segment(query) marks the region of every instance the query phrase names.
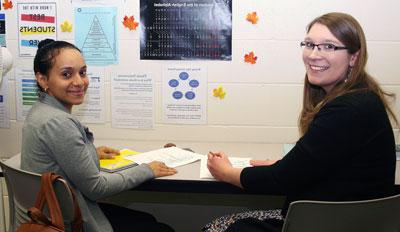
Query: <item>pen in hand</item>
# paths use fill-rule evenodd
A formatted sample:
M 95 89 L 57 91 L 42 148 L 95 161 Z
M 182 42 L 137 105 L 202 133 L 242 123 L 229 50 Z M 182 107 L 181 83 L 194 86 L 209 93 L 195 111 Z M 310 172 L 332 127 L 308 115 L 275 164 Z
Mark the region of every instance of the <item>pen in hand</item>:
M 221 158 L 221 155 L 220 154 L 209 151 L 209 155 L 210 153 L 213 157 L 217 157 Z

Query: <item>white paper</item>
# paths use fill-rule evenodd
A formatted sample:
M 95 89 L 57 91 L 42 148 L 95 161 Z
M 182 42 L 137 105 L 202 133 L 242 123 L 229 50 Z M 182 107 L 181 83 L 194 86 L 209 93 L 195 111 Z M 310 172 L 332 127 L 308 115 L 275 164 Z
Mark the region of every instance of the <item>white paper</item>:
M 8 85 L 8 80 L 7 76 L 5 76 L 0 84 L 0 128 L 10 128 L 10 113 L 9 104 Z
M 36 53 L 38 43 L 42 40 L 48 38 L 52 39 L 57 40 L 57 10 L 56 1 L 52 2 L 35 2 L 33 1 L 30 3 L 17 2 L 18 18 L 18 26 L 19 56 L 24 57 L 34 57 Z
M 228 158 L 231 163 L 233 167 L 238 168 L 242 168 L 251 166 L 250 163 L 251 158 L 234 157 L 230 157 Z M 214 179 L 214 178 L 207 167 L 207 156 L 203 156 L 201 160 L 200 171 L 200 178 L 203 179 Z
M 125 159 L 131 160 L 139 164 L 152 162 L 153 161 L 159 161 L 164 162 L 167 166 L 175 168 L 176 167 L 181 166 L 200 160 L 203 155 L 184 150 L 180 148 L 174 147 L 170 147 L 168 148 L 164 148 L 134 155 L 130 156 L 126 156 Z
M 104 68 L 94 67 L 88 67 L 87 77 L 89 78 L 89 86 L 86 93 L 85 98 L 83 103 L 79 105 L 75 105 L 72 109 L 72 114 L 76 115 L 82 122 L 89 123 L 105 123 L 105 112 L 104 97 L 105 99 L 104 92 L 105 94 L 104 85 Z
M 112 112 L 112 126 L 118 128 L 125 128 L 148 129 L 154 128 L 154 82 L 149 73 L 118 73 L 113 76 L 111 84 Z
M 207 92 L 207 80 L 206 71 L 204 68 L 196 67 L 164 67 L 163 73 L 162 88 L 163 96 L 162 100 L 163 108 L 162 119 L 164 123 L 189 124 L 206 124 Z
M 37 92 L 37 85 L 34 73 L 32 68 L 25 68 L 17 67 L 15 73 L 16 82 L 17 114 L 17 120 L 22 121 L 24 120 L 27 114 L 33 105 L 38 99 Z

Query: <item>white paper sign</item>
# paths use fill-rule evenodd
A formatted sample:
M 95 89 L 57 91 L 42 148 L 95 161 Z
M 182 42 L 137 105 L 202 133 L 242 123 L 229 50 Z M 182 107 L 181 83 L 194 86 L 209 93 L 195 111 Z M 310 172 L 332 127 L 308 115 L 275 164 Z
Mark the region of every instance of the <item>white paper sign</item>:
M 104 100 L 105 96 L 104 83 L 104 68 L 94 67 L 88 68 L 87 76 L 89 79 L 89 86 L 86 93 L 84 101 L 81 105 L 77 105 L 72 108 L 72 113 L 78 117 L 82 122 L 89 123 L 105 123 L 105 111 Z
M 10 115 L 9 104 L 8 85 L 8 80 L 7 76 L 5 76 L 0 84 L 0 128 L 10 128 Z
M 162 119 L 164 123 L 189 124 L 205 124 L 206 120 L 207 96 L 206 97 L 207 89 L 207 78 L 204 68 L 196 67 L 165 67 L 163 73 L 162 87 L 163 97 L 162 101 L 163 103 L 163 108 Z
M 57 11 L 56 2 L 36 2 L 32 1 L 31 3 L 25 3 L 21 2 L 17 3 L 18 16 L 19 46 L 19 56 L 24 57 L 31 57 L 35 56 L 37 48 L 38 43 L 42 40 L 48 38 L 52 39 L 57 40 Z
M 112 126 L 118 128 L 126 128 L 149 129 L 153 128 L 154 122 L 154 82 L 148 73 L 118 73 L 113 76 L 111 84 L 112 110 Z

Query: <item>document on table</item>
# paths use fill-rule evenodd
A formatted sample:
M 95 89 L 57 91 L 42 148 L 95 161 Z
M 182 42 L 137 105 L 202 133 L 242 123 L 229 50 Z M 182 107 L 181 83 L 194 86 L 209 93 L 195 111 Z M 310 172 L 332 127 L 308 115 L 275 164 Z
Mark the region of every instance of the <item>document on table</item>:
M 148 163 L 154 161 L 159 161 L 164 162 L 167 166 L 172 167 L 176 167 L 181 166 L 200 160 L 203 155 L 195 153 L 176 147 L 170 147 L 151 151 L 134 155 L 123 157 L 126 159 L 131 160 L 139 164 L 144 163 Z
M 251 166 L 250 163 L 251 158 L 232 157 L 229 157 L 229 159 L 233 167 L 238 168 L 242 168 Z M 200 178 L 203 179 L 214 179 L 214 178 L 209 171 L 207 167 L 207 156 L 203 156 L 201 160 L 200 171 Z

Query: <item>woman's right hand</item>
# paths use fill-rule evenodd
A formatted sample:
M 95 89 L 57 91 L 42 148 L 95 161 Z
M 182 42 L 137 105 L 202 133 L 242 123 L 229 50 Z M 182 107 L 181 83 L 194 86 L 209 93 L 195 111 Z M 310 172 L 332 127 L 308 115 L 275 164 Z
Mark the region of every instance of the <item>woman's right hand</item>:
M 148 164 L 153 172 L 155 177 L 159 177 L 172 175 L 177 173 L 177 170 L 174 168 L 169 167 L 165 165 L 165 163 L 158 161 L 154 161 L 149 163 Z
M 229 160 L 227 155 L 225 153 L 221 152 L 209 152 L 208 155 L 207 166 L 210 172 L 214 177 L 215 179 L 226 182 L 230 183 L 239 187 L 242 187 L 240 181 L 240 176 L 242 169 L 240 168 L 234 168 Z

